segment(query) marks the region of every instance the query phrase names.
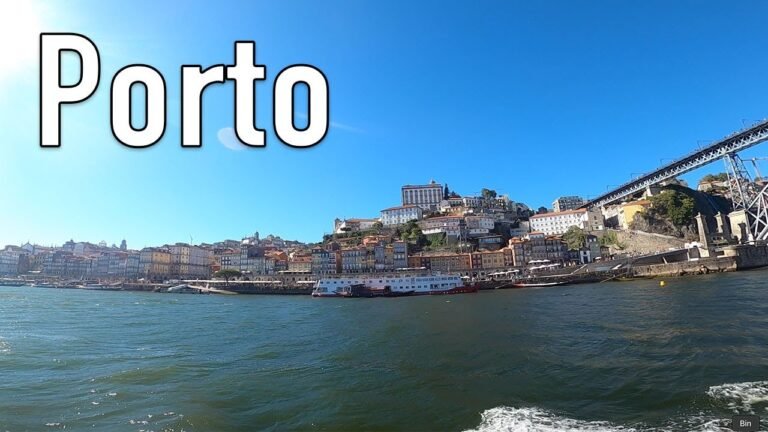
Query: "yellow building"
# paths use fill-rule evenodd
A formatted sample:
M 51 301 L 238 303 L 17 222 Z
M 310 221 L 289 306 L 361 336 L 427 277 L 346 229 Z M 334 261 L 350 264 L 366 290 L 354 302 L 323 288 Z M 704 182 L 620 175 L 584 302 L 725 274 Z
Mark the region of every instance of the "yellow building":
M 649 200 L 640 200 L 622 204 L 619 210 L 618 215 L 618 221 L 621 228 L 627 230 L 632 222 L 636 214 L 643 211 L 648 208 L 651 204 Z
M 153 280 L 161 280 L 170 276 L 171 258 L 171 254 L 167 249 L 159 248 L 145 248 L 140 251 L 140 276 Z

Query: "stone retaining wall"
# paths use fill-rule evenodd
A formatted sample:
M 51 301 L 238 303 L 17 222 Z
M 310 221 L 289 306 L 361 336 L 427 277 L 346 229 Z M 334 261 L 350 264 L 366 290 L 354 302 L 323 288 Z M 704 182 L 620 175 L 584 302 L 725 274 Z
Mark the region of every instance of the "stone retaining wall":
M 634 276 L 643 277 L 668 276 L 678 276 L 694 274 L 703 274 L 716 272 L 735 271 L 739 268 L 736 257 L 722 257 L 718 258 L 707 258 L 696 261 L 689 261 L 632 267 L 632 272 Z

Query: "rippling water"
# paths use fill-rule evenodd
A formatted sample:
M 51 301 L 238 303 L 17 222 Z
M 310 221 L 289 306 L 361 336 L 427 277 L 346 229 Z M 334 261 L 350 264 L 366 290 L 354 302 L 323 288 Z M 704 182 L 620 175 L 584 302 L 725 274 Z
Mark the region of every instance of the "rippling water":
M 663 289 L 654 281 L 611 283 L 539 289 L 507 290 L 455 296 L 363 299 L 314 299 L 307 297 L 185 295 L 0 287 L 0 430 L 215 431 L 294 430 L 511 430 L 720 430 L 733 413 L 754 413 L 768 418 L 768 271 L 671 279 Z

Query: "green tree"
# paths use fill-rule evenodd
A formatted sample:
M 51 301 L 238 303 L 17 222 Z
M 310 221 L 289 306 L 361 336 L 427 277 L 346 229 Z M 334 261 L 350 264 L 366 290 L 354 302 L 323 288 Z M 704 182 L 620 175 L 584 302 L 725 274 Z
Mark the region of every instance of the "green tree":
M 399 228 L 400 234 L 399 236 L 402 241 L 404 241 L 421 246 L 425 245 L 427 241 L 419 225 L 415 220 L 411 220 Z
M 707 182 L 711 182 L 715 181 L 719 182 L 723 182 L 728 180 L 728 175 L 725 173 L 719 173 L 714 175 L 712 174 L 708 174 L 703 177 L 700 181 L 700 183 Z
M 381 230 L 383 227 L 383 223 L 380 221 L 376 221 L 372 226 L 374 230 Z
M 229 286 L 229 280 L 232 278 L 240 277 L 243 275 L 240 271 L 232 269 L 223 269 L 214 273 L 213 277 L 220 278 L 224 278 L 227 286 Z
M 689 196 L 674 190 L 666 190 L 661 193 L 650 198 L 651 204 L 651 208 L 653 212 L 670 220 L 676 226 L 683 226 L 691 224 L 693 220 L 695 206 L 695 202 L 693 198 Z
M 485 200 L 495 199 L 498 193 L 494 190 L 483 188 L 481 191 L 481 195 Z
M 569 250 L 578 250 L 586 245 L 586 234 L 583 229 L 576 226 L 572 226 L 563 234 L 562 238 L 565 242 Z
M 426 235 L 426 242 L 430 248 L 437 248 L 445 245 L 445 237 L 446 237 L 445 233 L 437 233 L 433 234 Z
M 616 232 L 611 231 L 607 231 L 604 235 L 599 238 L 599 242 L 601 246 L 607 246 L 605 247 L 613 246 L 618 249 L 622 250 L 626 248 L 626 244 L 619 242 Z

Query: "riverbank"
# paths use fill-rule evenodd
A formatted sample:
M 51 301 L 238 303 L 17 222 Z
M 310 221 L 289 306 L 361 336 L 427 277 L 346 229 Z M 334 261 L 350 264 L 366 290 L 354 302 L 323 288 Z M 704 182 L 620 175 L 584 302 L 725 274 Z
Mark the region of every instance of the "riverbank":
M 592 263 L 575 268 L 561 268 L 553 271 L 529 273 L 522 276 L 508 273 L 501 277 L 491 277 L 470 281 L 480 290 L 504 289 L 540 285 L 570 285 L 653 278 L 687 276 L 740 271 L 768 266 L 768 245 L 739 245 L 708 251 L 704 257 L 698 249 L 681 249 L 637 257 L 627 257 L 608 261 Z M 70 284 L 58 284 L 54 282 L 32 282 L 9 279 L 0 280 L 0 285 L 30 284 L 35 287 L 79 289 L 111 291 L 139 291 L 165 293 L 170 288 L 182 284 L 205 287 L 230 293 L 254 295 L 309 295 L 316 280 L 325 276 L 307 274 L 299 275 L 266 275 L 252 281 L 223 281 L 219 280 L 179 281 L 175 283 L 154 283 L 139 281 L 106 284 L 102 286 L 85 286 Z

